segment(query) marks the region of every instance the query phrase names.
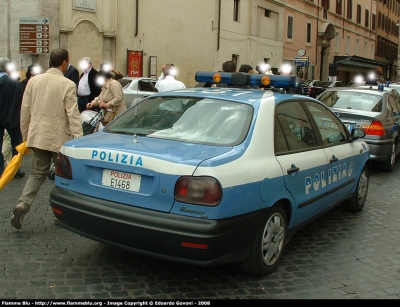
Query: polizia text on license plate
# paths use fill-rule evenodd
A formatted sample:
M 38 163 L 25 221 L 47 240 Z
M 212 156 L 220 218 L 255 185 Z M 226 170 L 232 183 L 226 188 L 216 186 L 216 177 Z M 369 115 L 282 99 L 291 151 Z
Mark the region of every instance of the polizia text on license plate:
M 136 174 L 128 173 L 119 171 L 104 169 L 102 179 L 102 185 L 111 187 L 124 190 L 129 190 L 135 192 L 139 192 L 140 188 L 141 176 Z

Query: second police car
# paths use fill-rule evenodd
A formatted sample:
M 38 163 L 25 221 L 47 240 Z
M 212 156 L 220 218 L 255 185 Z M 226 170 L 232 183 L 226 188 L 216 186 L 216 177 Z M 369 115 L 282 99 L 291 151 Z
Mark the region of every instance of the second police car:
M 258 75 L 198 72 L 195 77 L 198 82 L 215 83 L 217 87 L 203 88 L 194 88 L 154 94 L 133 106 L 109 124 L 100 132 L 66 142 L 61 148 L 56 167 L 55 186 L 50 195 L 51 207 L 61 226 L 88 238 L 127 249 L 134 252 L 173 261 L 201 266 L 211 266 L 237 262 L 245 272 L 261 275 L 270 274 L 277 267 L 286 243 L 299 228 L 340 204 L 349 211 L 361 211 L 366 201 L 370 170 L 370 157 L 368 145 L 360 139 L 366 134 L 360 129 L 353 129 L 350 133 L 343 124 L 326 106 L 314 99 L 301 95 L 277 94 L 270 87 L 296 87 L 301 79 L 291 76 Z M 218 87 L 221 83 L 228 87 Z

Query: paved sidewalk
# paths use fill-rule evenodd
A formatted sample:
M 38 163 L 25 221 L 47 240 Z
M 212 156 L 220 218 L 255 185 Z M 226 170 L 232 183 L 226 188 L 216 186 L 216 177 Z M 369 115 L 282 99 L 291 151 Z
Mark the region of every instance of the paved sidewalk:
M 210 268 L 202 268 L 143 257 L 81 237 L 56 225 L 48 201 L 49 194 L 55 182 L 50 180 L 46 181 L 24 222 L 23 228 L 19 231 L 11 227 L 10 218 L 30 171 L 30 155 L 23 159 L 23 169 L 27 174 L 24 178 L 12 180 L 0 193 L 0 298 L 5 299 L 197 299 L 203 300 L 214 299 L 400 299 L 400 160 L 392 173 L 372 172 L 366 208 L 360 214 L 347 213 L 339 206 L 297 233 L 286 248 L 283 258 L 276 272 L 266 277 L 259 277 L 246 274 L 234 264 Z

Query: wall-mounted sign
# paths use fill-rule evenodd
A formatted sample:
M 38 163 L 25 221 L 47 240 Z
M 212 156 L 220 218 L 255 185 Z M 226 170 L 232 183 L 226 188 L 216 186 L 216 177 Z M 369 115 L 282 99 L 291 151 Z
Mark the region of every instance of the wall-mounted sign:
M 130 77 L 142 77 L 143 75 L 143 52 L 141 51 L 128 50 L 127 53 L 127 58 L 128 66 L 127 64 L 128 69 L 127 74 Z
M 305 67 L 309 66 L 309 57 L 307 56 L 303 57 L 295 57 L 295 60 L 294 65 L 297 66 Z
M 40 54 L 49 53 L 50 36 L 49 34 L 50 28 L 49 23 L 51 19 L 43 17 L 39 18 L 35 17 L 24 17 L 20 19 L 19 25 L 20 39 L 20 53 L 25 53 Z
M 149 68 L 150 73 L 150 77 L 152 78 L 156 78 L 157 76 L 157 57 L 155 56 L 150 56 L 150 70 Z
M 74 4 L 73 8 L 76 10 L 81 10 L 85 11 L 96 12 L 96 0 L 74 0 Z

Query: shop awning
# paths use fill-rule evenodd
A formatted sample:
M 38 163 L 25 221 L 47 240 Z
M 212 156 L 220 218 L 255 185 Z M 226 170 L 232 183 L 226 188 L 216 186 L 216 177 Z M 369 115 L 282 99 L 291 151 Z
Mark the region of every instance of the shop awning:
M 360 67 L 374 69 L 378 66 L 376 65 L 370 64 L 362 62 L 356 61 L 354 61 L 348 58 L 344 60 L 336 62 L 335 64 L 340 65 L 349 66 Z
M 334 62 L 333 64 L 346 66 L 361 67 L 361 68 L 374 69 L 379 66 L 380 67 L 385 67 L 387 63 L 385 63 L 369 59 L 356 56 L 335 56 L 334 58 Z

